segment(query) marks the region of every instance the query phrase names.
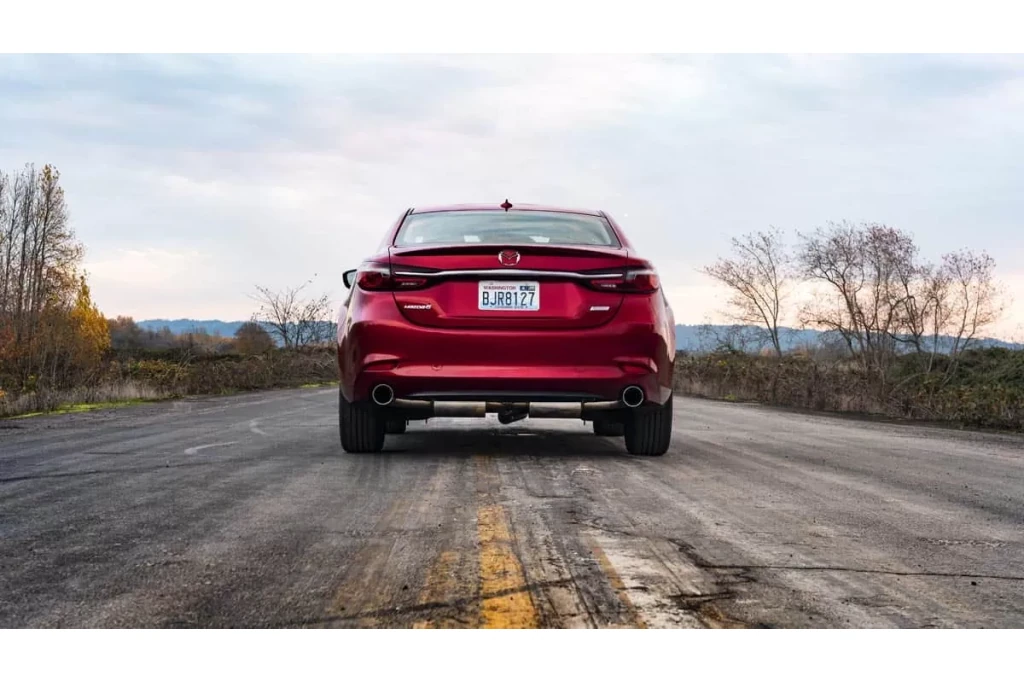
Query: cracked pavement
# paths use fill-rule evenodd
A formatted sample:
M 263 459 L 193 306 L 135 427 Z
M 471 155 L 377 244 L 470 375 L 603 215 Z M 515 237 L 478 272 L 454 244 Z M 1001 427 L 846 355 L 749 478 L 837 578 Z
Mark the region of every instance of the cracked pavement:
M 495 420 L 432 420 L 390 437 L 382 455 L 344 455 L 337 442 L 337 389 L 306 389 L 191 400 L 0 422 L 0 627 L 1024 627 L 1024 437 L 892 424 L 677 397 L 672 450 L 662 458 L 629 457 L 619 439 L 594 436 L 579 420 L 532 420 L 502 426 Z

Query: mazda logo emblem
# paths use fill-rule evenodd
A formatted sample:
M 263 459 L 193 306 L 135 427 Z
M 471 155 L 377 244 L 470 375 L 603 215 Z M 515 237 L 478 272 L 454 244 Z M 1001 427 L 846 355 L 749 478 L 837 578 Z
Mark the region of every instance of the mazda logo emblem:
M 498 259 L 501 265 L 508 267 L 516 266 L 520 262 L 521 256 L 516 250 L 503 250 L 498 255 Z

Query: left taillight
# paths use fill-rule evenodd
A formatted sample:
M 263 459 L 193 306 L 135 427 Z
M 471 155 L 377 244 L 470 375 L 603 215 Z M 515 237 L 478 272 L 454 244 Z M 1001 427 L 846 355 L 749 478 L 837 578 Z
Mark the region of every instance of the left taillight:
M 381 291 L 390 289 L 390 269 L 387 265 L 369 263 L 361 265 L 356 274 L 356 283 L 361 289 L 369 291 Z
M 658 290 L 660 286 L 660 279 L 655 269 L 651 268 L 637 268 L 624 271 L 620 277 L 610 277 L 596 278 L 589 281 L 591 287 L 600 291 L 608 291 L 626 293 L 652 293 Z
M 356 283 L 362 289 L 368 291 L 393 291 L 419 289 L 425 287 L 428 283 L 428 279 L 414 274 L 406 273 L 393 273 L 388 265 L 377 263 L 366 263 L 358 269 L 356 276 Z

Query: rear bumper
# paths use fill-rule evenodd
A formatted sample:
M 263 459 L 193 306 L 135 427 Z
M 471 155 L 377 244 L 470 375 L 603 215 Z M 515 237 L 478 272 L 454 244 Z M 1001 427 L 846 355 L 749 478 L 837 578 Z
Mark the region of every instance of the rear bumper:
M 405 364 L 393 369 L 368 368 L 358 375 L 353 385 L 355 400 L 368 398 L 373 387 L 379 384 L 389 384 L 398 398 L 437 401 L 577 402 L 612 401 L 619 398 L 623 389 L 631 385 L 640 386 L 650 401 L 661 404 L 666 399 L 654 373 L 636 374 L 614 366 L 574 367 L 526 365 L 437 365 Z
M 546 331 L 505 331 L 427 328 L 392 319 L 348 323 L 337 345 L 342 391 L 348 401 L 369 400 L 371 389 L 379 383 L 392 386 L 396 399 L 556 402 L 616 401 L 626 386 L 640 385 L 650 403 L 663 404 L 671 394 L 672 353 L 668 340 L 651 323 L 613 322 L 598 329 Z

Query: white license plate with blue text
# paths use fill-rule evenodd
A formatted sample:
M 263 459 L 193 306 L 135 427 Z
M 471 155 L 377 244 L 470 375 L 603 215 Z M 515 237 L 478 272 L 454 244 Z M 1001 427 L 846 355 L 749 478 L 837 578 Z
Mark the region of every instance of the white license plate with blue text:
M 539 295 L 539 282 L 512 281 L 480 281 L 478 289 L 478 310 L 499 311 L 538 311 L 540 306 Z

